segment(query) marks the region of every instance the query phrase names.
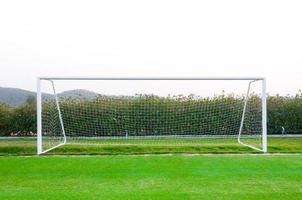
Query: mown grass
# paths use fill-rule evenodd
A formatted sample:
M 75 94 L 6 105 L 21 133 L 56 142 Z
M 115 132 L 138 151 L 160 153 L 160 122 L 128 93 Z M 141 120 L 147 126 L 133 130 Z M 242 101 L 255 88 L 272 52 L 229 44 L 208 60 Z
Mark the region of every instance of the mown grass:
M 110 155 L 145 154 L 166 154 L 170 153 L 177 154 L 186 153 L 191 154 L 214 153 L 260 153 L 258 152 L 238 144 L 234 138 L 226 138 L 219 141 L 219 139 L 190 139 L 181 141 L 173 139 L 168 139 L 146 140 L 142 141 L 136 140 L 107 140 L 103 141 L 98 145 L 77 145 L 73 144 L 65 145 L 47 153 L 47 155 Z M 0 139 L 0 155 L 32 155 L 36 154 L 36 141 L 33 139 L 27 138 L 29 139 Z M 269 153 L 302 153 L 302 138 L 268 138 L 268 149 Z
M 112 200 L 127 199 L 174 199 L 237 200 L 272 200 L 300 200 L 302 196 L 302 155 L 276 155 L 272 156 L 254 155 L 233 155 L 187 156 L 175 155 L 173 156 L 107 156 L 71 157 L 67 156 L 61 157 L 54 156 L 50 157 L 0 157 L 0 199 L 28 200 L 37 199 L 45 199 L 49 200 L 58 199 L 88 199 L 92 200 L 101 199 Z

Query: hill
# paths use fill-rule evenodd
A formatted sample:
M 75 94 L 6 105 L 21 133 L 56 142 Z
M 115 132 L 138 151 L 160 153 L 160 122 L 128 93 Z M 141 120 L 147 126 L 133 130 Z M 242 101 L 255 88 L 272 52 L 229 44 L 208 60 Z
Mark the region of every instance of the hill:
M 76 98 L 81 98 L 79 99 L 84 98 L 89 99 L 97 97 L 99 94 L 88 90 L 82 89 L 74 89 L 76 90 L 71 90 L 65 91 L 61 93 L 58 94 L 59 97 L 63 97 Z
M 31 96 L 36 96 L 36 92 L 15 88 L 12 88 L 0 87 L 0 103 L 5 103 L 11 106 L 17 106 L 25 103 L 28 97 Z M 59 97 L 82 98 L 95 98 L 98 94 L 94 92 L 82 89 L 77 89 L 75 90 L 69 90 L 58 94 Z M 51 95 L 52 94 L 43 94 L 45 98 L 45 96 L 50 99 Z
M 15 88 L 10 88 L 0 87 L 0 103 L 5 103 L 11 106 L 16 106 L 25 103 L 28 97 L 31 96 L 35 96 L 36 94 L 36 93 L 31 91 Z

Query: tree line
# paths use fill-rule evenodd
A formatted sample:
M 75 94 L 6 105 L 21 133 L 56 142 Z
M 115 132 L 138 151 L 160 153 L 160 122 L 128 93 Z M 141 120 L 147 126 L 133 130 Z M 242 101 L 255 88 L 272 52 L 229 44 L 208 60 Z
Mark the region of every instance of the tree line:
M 146 132 L 150 126 L 150 122 L 158 126 L 155 131 L 161 132 L 160 123 L 172 117 L 179 127 L 189 126 L 186 124 L 180 124 L 184 123 L 176 117 L 181 115 L 170 116 L 165 112 L 160 113 L 160 110 L 171 110 L 177 107 L 177 101 L 153 97 L 144 100 L 144 105 L 149 105 L 152 101 L 152 107 L 148 106 L 142 107 L 142 105 L 132 99 L 117 99 L 109 101 L 103 96 L 100 100 L 81 100 L 81 104 L 73 102 L 77 100 L 65 100 L 61 102 L 62 115 L 65 120 L 67 131 L 74 132 L 73 128 L 84 132 L 85 126 L 82 127 L 81 124 L 89 124 L 93 126 L 95 125 L 90 123 L 98 123 L 94 126 L 105 127 L 109 131 L 118 125 L 131 131 L 131 129 L 144 127 Z M 282 126 L 284 127 L 287 134 L 302 134 L 302 91 L 294 96 L 268 96 L 267 101 L 268 127 L 268 134 L 280 134 Z M 33 136 L 36 132 L 36 104 L 34 96 L 29 96 L 25 104 L 13 107 L 0 102 L 0 136 Z M 194 110 L 198 111 L 199 107 L 203 105 L 224 105 L 225 107 L 220 109 L 225 111 L 218 114 L 221 119 L 225 119 L 225 124 L 221 125 L 214 124 L 217 120 L 211 120 L 203 124 L 208 124 L 208 129 L 224 126 L 227 130 L 235 127 L 229 127 L 232 123 L 229 118 L 232 117 L 230 113 L 232 109 L 227 105 L 237 106 L 240 101 L 235 97 L 229 97 L 225 96 L 214 99 L 203 99 L 203 101 L 195 101 L 188 99 L 186 109 L 176 109 L 173 113 L 180 112 L 190 114 L 192 121 L 190 125 L 194 130 L 194 125 L 200 125 L 198 121 L 200 113 L 196 112 L 194 115 Z M 98 112 L 99 116 L 104 116 L 98 120 L 93 116 L 95 120 L 91 121 L 87 116 L 96 114 L 94 113 Z M 106 112 L 113 107 L 124 113 L 116 115 L 112 112 Z M 234 120 L 239 121 L 241 110 L 237 109 L 238 113 L 234 113 Z M 83 104 L 96 112 L 89 112 L 82 110 Z M 74 123 L 77 118 L 81 123 L 76 125 L 67 123 Z M 134 127 L 133 121 L 135 121 L 138 127 Z M 124 117 L 122 120 L 115 116 Z M 193 112 L 188 112 L 188 107 Z M 54 106 L 52 109 L 56 109 Z M 224 102 L 224 104 L 219 103 Z

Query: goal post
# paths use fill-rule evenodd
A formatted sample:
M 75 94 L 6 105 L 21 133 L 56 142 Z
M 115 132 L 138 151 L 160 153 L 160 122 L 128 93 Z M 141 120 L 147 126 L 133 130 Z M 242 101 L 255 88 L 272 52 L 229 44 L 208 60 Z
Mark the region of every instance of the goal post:
M 37 154 L 45 153 L 65 144 L 98 145 L 122 144 L 149 145 L 193 145 L 236 144 L 258 151 L 267 152 L 266 79 L 261 77 L 37 77 Z
M 266 86 L 266 78 L 263 78 L 262 81 L 262 91 L 261 95 L 262 103 L 262 151 L 265 153 L 267 153 L 267 109 Z

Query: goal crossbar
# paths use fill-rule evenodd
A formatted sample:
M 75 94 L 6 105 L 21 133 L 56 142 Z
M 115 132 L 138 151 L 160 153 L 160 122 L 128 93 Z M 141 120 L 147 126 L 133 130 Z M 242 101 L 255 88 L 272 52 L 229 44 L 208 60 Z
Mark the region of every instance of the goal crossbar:
M 38 80 L 265 80 L 265 78 L 263 77 L 104 77 L 86 77 L 76 76 L 72 77 L 56 76 L 49 76 L 51 77 L 46 76 L 45 76 L 38 77 Z

